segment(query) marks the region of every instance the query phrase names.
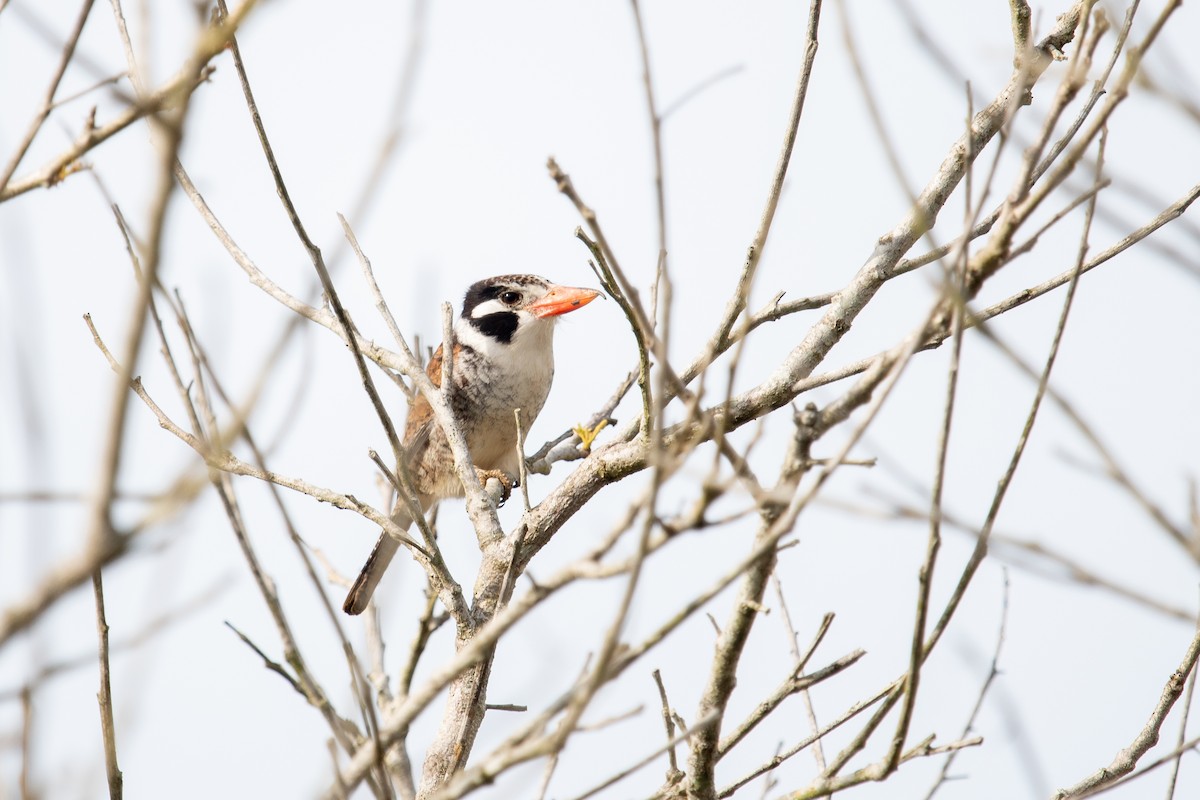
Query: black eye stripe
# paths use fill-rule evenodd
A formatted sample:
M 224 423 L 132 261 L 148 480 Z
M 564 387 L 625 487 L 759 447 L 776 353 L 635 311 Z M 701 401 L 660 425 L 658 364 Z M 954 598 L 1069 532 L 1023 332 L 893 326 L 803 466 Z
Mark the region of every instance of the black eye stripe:
M 506 293 L 511 292 L 518 294 L 515 304 L 519 304 L 528 297 L 525 290 L 546 290 L 551 285 L 548 281 L 537 276 L 513 274 L 497 276 L 476 282 L 468 288 L 463 299 L 462 318 L 471 318 L 478 306 L 491 300 L 495 300 L 512 306 L 501 297 Z

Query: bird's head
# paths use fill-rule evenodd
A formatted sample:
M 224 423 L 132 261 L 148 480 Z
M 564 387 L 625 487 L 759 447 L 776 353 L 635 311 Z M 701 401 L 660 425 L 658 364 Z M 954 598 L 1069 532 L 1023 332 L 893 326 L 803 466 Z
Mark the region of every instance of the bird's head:
M 601 294 L 596 290 L 557 285 L 541 277 L 532 275 L 502 275 L 478 281 L 467 290 L 456 332 L 460 341 L 483 351 L 511 345 L 521 340 L 549 340 L 553 324 L 560 316 L 582 307 Z

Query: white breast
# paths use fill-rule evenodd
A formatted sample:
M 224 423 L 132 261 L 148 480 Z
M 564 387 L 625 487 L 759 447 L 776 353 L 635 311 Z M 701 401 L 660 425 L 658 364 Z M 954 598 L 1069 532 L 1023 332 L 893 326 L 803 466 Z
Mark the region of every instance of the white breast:
M 515 409 L 520 407 L 523 427 L 526 434 L 547 400 L 554 373 L 552 339 L 554 321 L 525 319 L 509 343 L 502 343 L 482 334 L 469 324 L 460 324 L 456 330 L 460 342 L 474 351 L 464 353 L 460 371 L 455 376 L 455 383 L 464 394 L 470 397 L 471 419 L 463 421 L 475 466 L 486 469 L 500 469 L 515 475 L 517 471 Z M 465 385 L 462 378 L 467 374 L 473 375 L 472 385 Z

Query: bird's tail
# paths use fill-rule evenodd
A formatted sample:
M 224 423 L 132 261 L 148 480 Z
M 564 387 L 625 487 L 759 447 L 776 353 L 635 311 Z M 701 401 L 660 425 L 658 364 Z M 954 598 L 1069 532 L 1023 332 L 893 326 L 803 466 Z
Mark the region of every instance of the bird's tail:
M 380 537 L 356 580 L 350 590 L 343 605 L 343 610 L 349 615 L 359 615 L 365 610 L 380 580 L 399 548 L 399 542 L 385 531 Z M 396 508 L 393 513 L 393 519 L 403 531 L 407 529 L 413 521 L 407 511 Z M 401 505 L 403 501 L 397 500 L 397 506 Z

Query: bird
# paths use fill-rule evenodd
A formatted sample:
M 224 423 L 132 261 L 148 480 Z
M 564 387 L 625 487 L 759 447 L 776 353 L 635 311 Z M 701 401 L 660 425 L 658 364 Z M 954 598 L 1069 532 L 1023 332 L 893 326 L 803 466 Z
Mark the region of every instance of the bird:
M 522 430 L 528 431 L 548 397 L 554 373 L 553 334 L 555 324 L 561 315 L 580 309 L 602 294 L 596 290 L 558 285 L 536 275 L 516 274 L 491 277 L 472 284 L 465 293 L 461 313 L 454 323 L 450 391 L 442 386 L 443 347 L 439 345 L 425 369 L 434 386 L 440 389 L 463 432 L 472 461 L 482 484 L 492 477 L 500 480 L 505 499 L 517 481 L 519 467 L 515 410 L 519 408 Z M 442 499 L 466 495 L 456 473 L 451 449 L 426 397 L 418 392 L 410 407 L 402 443 L 402 456 L 423 514 Z M 361 615 L 400 544 L 384 531 L 342 605 L 349 615 Z M 397 497 L 390 517 L 404 531 L 414 522 L 404 501 Z

